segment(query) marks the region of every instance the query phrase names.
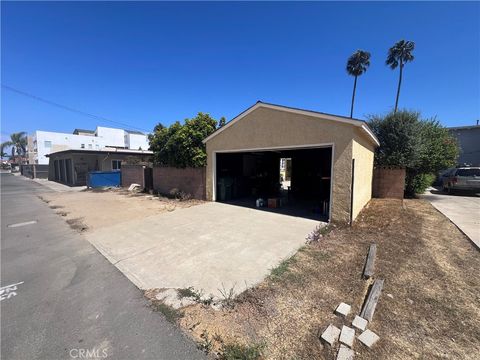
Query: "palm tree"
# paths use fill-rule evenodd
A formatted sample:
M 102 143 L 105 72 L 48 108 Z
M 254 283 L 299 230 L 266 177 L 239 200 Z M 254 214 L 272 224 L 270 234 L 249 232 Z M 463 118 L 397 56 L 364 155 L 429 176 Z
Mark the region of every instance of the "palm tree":
M 401 85 L 402 80 L 403 68 L 406 63 L 414 60 L 414 56 L 412 55 L 415 45 L 416 44 L 412 41 L 399 40 L 394 46 L 389 49 L 387 57 L 386 63 L 393 71 L 398 66 L 400 67 L 398 87 L 397 92 L 394 112 L 397 112 L 399 98 Z
M 219 123 L 218 128 L 220 128 L 226 125 L 226 118 L 222 116 L 219 121 Z
M 370 64 L 370 53 L 362 50 L 358 50 L 352 54 L 349 58 L 347 62 L 346 70 L 348 74 L 355 77 L 352 98 L 350 118 L 354 117 L 353 116 L 353 112 L 355 95 L 356 91 L 357 77 L 365 73 Z
M 12 156 L 12 160 L 15 156 L 15 152 L 19 155 L 25 155 L 26 152 L 27 142 L 26 132 L 20 132 L 16 133 L 12 133 L 10 136 L 10 141 L 7 141 L 1 144 L 2 153 L 5 147 L 11 146 Z

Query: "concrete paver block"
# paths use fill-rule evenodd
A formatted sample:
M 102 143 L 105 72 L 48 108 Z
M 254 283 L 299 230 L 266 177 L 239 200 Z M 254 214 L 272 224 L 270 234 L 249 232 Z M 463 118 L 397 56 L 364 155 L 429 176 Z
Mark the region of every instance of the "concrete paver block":
M 352 326 L 362 331 L 364 331 L 366 328 L 368 324 L 368 321 L 365 319 L 359 316 L 355 316 L 354 320 L 352 322 Z
M 340 335 L 341 330 L 335 326 L 331 324 L 330 324 L 323 333 L 322 332 L 321 338 L 331 346 L 337 341 Z
M 355 331 L 354 329 L 347 326 L 343 325 L 340 336 L 340 342 L 352 348 L 355 337 Z
M 354 351 L 351 349 L 343 345 L 341 345 L 337 355 L 337 360 L 353 360 L 354 356 Z
M 380 339 L 379 336 L 370 330 L 366 329 L 359 337 L 358 335 L 358 340 L 365 345 L 370 348 Z
M 135 191 L 139 191 L 141 189 L 141 185 L 139 184 L 133 183 L 129 186 L 128 191 L 132 192 Z
M 336 308 L 335 312 L 337 315 L 346 316 L 350 313 L 351 309 L 351 306 L 347 304 L 342 302 L 342 304 L 341 302 L 337 308 Z

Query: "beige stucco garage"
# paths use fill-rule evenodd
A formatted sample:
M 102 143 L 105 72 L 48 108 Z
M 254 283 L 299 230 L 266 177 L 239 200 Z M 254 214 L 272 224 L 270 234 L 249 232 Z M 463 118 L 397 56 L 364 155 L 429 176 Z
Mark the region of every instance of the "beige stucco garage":
M 338 222 L 348 222 L 355 218 L 371 197 L 374 151 L 379 142 L 366 123 L 356 119 L 265 103 L 259 101 L 204 140 L 207 154 L 206 191 L 208 201 L 218 201 L 229 199 L 246 198 L 249 205 L 252 198 L 264 196 L 276 185 L 267 186 L 272 182 L 272 164 L 278 160 L 286 159 L 291 161 L 291 180 L 288 184 L 288 194 L 282 196 L 295 199 L 284 203 L 293 203 L 299 197 L 298 204 L 308 203 L 308 209 L 314 212 L 323 205 L 325 215 L 327 220 Z M 312 205 L 311 201 L 317 201 L 319 204 Z

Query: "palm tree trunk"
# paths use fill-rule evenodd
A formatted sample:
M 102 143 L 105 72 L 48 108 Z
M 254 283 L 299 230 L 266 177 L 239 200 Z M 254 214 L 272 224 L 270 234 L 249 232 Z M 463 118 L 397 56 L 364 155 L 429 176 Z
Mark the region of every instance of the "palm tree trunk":
M 403 63 L 401 59 L 400 61 L 400 65 L 399 80 L 398 84 L 396 100 L 395 105 L 394 113 L 398 112 L 397 111 L 399 98 L 401 85 L 402 79 L 403 67 Z
M 351 108 L 350 118 L 354 117 L 353 116 L 354 101 L 355 97 L 356 89 L 357 80 L 357 76 L 355 76 L 353 91 L 352 97 Z

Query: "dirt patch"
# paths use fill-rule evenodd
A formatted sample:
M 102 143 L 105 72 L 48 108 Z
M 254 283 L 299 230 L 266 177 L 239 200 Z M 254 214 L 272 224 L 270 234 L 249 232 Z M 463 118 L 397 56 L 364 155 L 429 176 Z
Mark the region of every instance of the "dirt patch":
M 280 273 L 270 277 L 256 287 L 246 291 L 238 297 L 233 308 L 218 310 L 197 304 L 183 309 L 183 317 L 178 320 L 182 327 L 201 344 L 208 338 L 211 354 L 221 350 L 224 344 L 262 344 L 264 358 L 269 359 L 334 359 L 337 351 L 319 342 L 319 335 L 331 322 L 340 327 L 344 322 L 332 312 L 341 301 L 352 305 L 352 311 L 347 319 L 349 323 L 359 313 L 369 286 L 375 278 L 385 279 L 385 285 L 373 319 L 368 328 L 380 335 L 380 340 L 370 351 L 356 340 L 354 347 L 357 359 L 396 359 L 419 358 L 429 359 L 448 358 L 474 359 L 480 351 L 480 307 L 480 254 L 457 228 L 427 202 L 420 200 L 373 200 L 361 214 L 353 227 L 335 229 L 315 244 L 302 248 Z M 374 279 L 366 281 L 361 277 L 369 245 L 374 242 L 378 245 Z
M 52 206 L 48 206 L 52 209 L 59 209 L 63 208 L 63 206 L 55 205 L 50 205 Z
M 69 226 L 73 229 L 80 232 L 84 232 L 84 231 L 88 230 L 88 226 L 84 224 L 83 219 L 84 218 L 75 218 L 73 219 L 67 219 L 66 221 Z
M 173 211 L 179 208 L 183 208 L 193 206 L 203 202 L 198 200 L 181 201 L 140 193 L 131 193 L 124 189 L 114 189 L 110 190 L 89 190 L 77 192 L 49 193 L 38 196 L 41 200 L 49 204 L 50 208 L 55 209 L 62 209 L 56 213 L 68 219 L 66 220 L 74 223 L 78 231 L 78 222 L 81 220 L 83 231 L 91 231 L 116 224 L 155 215 L 168 211 Z

